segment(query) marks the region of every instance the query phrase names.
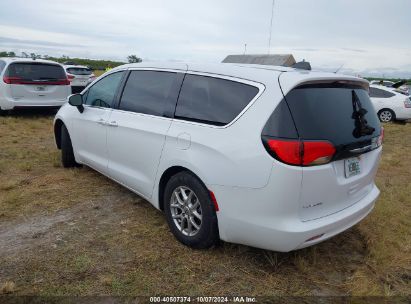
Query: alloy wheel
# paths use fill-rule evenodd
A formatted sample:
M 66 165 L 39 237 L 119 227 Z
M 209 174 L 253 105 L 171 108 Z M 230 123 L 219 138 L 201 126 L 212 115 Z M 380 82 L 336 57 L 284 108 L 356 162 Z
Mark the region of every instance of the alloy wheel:
M 170 209 L 173 221 L 176 226 L 181 232 L 183 234 L 187 236 L 194 236 L 200 231 L 202 223 L 202 211 L 200 202 L 197 197 L 193 190 L 187 187 L 181 186 L 173 191 L 170 202 Z
M 389 122 L 391 121 L 393 117 L 391 112 L 389 111 L 382 111 L 380 114 L 380 120 L 383 122 Z

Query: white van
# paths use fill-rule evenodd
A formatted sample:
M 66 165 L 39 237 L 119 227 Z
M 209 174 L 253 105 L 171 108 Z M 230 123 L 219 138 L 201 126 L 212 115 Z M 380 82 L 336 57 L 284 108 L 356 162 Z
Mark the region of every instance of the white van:
M 64 104 L 67 98 L 71 93 L 71 87 L 63 66 L 55 62 L 37 59 L 36 60 L 23 58 L 0 58 L 0 112 L 21 107 L 58 107 Z
M 380 192 L 374 182 L 382 149 L 382 128 L 368 95 L 369 81 L 349 76 L 254 65 L 222 64 L 142 63 L 121 66 L 106 73 L 80 94 L 72 95 L 56 116 L 54 128 L 57 147 L 62 150 L 62 162 L 65 167 L 84 165 L 91 167 L 140 195 L 165 213 L 170 229 L 179 241 L 191 247 L 208 248 L 220 240 L 278 251 L 288 251 L 307 247 L 325 240 L 355 225 L 370 213 Z

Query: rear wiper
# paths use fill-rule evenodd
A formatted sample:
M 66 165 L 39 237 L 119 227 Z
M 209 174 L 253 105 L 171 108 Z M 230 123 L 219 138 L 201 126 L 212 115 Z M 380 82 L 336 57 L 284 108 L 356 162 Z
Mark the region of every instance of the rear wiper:
M 353 112 L 352 117 L 355 121 L 355 128 L 353 131 L 353 136 L 356 138 L 360 138 L 360 137 L 373 134 L 375 130 L 376 129 L 368 125 L 368 121 L 367 121 L 364 116 L 369 112 L 367 110 L 363 108 L 360 100 L 358 96 L 355 91 L 356 90 L 352 90 L 352 100 Z

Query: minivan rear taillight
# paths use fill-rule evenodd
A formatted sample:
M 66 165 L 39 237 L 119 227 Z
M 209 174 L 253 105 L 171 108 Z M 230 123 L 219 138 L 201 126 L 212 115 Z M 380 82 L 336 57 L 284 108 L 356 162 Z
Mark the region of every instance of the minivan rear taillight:
M 22 81 L 22 79 L 18 77 L 12 77 L 4 76 L 3 79 L 4 83 L 9 84 L 16 84 Z
M 19 77 L 12 77 L 4 76 L 3 79 L 4 83 L 8 84 L 21 85 L 70 85 L 70 81 L 66 77 L 65 79 L 47 80 L 41 81 L 43 80 L 29 80 L 23 79 Z
M 271 155 L 278 160 L 287 164 L 299 166 L 309 166 L 320 165 L 328 163 L 331 161 L 336 151 L 335 147 L 329 141 L 315 141 L 293 140 L 275 139 L 269 138 L 264 140 L 266 148 Z

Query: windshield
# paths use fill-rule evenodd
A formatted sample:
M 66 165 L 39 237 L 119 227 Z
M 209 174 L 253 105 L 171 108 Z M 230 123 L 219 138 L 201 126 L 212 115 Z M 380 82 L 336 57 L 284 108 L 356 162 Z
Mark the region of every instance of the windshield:
M 90 69 L 86 68 L 79 68 L 75 67 L 77 68 L 69 68 L 68 67 L 67 72 L 74 75 L 91 75 L 92 73 L 92 71 Z

